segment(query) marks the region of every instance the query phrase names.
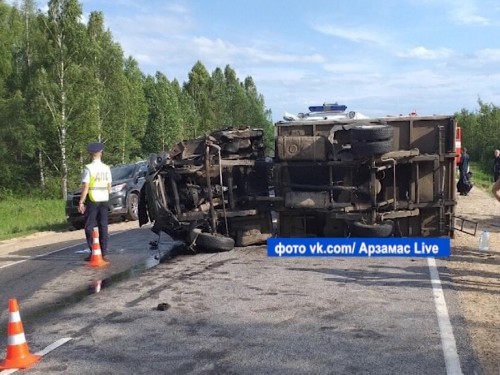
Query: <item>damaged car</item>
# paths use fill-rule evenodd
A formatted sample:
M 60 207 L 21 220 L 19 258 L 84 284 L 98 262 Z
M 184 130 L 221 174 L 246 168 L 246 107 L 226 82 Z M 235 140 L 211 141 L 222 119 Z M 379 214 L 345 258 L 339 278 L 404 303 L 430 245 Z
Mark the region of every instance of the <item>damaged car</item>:
M 265 242 L 273 233 L 269 203 L 272 160 L 265 156 L 264 134 L 262 129 L 228 129 L 216 131 L 196 139 L 179 142 L 171 150 L 151 155 L 149 160 L 147 177 L 141 193 L 139 208 L 139 225 L 153 222 L 153 231 L 158 234 L 163 231 L 174 239 L 183 241 L 193 249 L 200 249 L 211 251 L 229 251 L 235 246 L 246 246 Z

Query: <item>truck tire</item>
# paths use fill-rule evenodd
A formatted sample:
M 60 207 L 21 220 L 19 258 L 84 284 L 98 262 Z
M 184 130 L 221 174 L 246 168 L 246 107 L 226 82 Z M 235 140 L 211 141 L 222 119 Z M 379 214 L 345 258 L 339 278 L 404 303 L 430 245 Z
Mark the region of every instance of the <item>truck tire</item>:
M 223 252 L 232 250 L 235 246 L 235 242 L 232 238 L 221 235 L 216 235 L 204 232 L 199 232 L 196 238 L 196 245 L 204 249 L 211 251 Z
M 135 221 L 138 220 L 138 213 L 139 199 L 138 195 L 134 193 L 130 193 L 127 200 L 127 210 L 126 219 L 131 221 Z
M 353 222 L 350 227 L 350 230 L 352 237 L 370 238 L 371 237 L 379 238 L 384 237 L 390 237 L 393 233 L 394 226 L 392 221 L 387 220 L 380 224 L 367 224 L 357 221 Z
M 366 125 L 356 126 L 351 129 L 351 138 L 352 142 L 359 141 L 379 141 L 388 140 L 392 139 L 393 135 L 393 127 L 388 125 L 376 125 L 368 124 Z
M 353 142 L 351 145 L 351 150 L 355 156 L 365 156 L 380 155 L 392 151 L 392 140 L 384 140 L 386 141 L 370 142 Z

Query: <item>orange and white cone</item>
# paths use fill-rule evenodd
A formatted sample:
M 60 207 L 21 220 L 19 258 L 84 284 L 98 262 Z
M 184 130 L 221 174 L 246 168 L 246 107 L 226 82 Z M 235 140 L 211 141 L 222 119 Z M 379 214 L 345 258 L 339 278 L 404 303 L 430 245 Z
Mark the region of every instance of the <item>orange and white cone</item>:
M 18 303 L 16 299 L 9 299 L 9 320 L 7 332 L 8 334 L 8 339 L 7 354 L 5 360 L 0 363 L 0 370 L 18 368 L 22 369 L 29 368 L 42 357 L 39 355 L 34 355 L 29 352 L 28 345 L 26 341 L 19 311 Z
M 109 262 L 105 261 L 103 258 L 100 246 L 98 229 L 96 226 L 94 229 L 93 227 L 93 231 L 92 238 L 93 236 L 92 250 L 91 257 L 89 262 L 89 266 L 94 267 L 101 267 L 106 266 Z

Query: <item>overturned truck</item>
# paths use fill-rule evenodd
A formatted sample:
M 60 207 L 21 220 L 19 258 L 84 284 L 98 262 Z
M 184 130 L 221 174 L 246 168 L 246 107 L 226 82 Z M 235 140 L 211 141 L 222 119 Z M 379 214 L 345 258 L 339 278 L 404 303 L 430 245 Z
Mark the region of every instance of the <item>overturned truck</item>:
M 140 225 L 150 220 L 154 222 L 153 231 L 162 231 L 195 247 L 213 250 L 228 250 L 235 246 L 244 246 L 259 243 L 274 235 L 285 237 L 378 237 L 453 236 L 454 211 L 456 206 L 455 185 L 455 140 L 456 120 L 450 116 L 392 117 L 373 119 L 346 118 L 324 119 L 293 118 L 275 124 L 275 158 L 266 158 L 262 129 L 220 130 L 202 138 L 181 142 L 170 151 L 151 156 L 148 177 L 141 196 Z
M 230 250 L 235 246 L 245 246 L 263 242 L 272 235 L 271 209 L 267 208 L 270 188 L 269 184 L 272 165 L 272 160 L 265 156 L 263 129 L 228 129 L 213 132 L 204 137 L 180 142 L 169 151 L 151 155 L 145 184 L 141 192 L 139 207 L 139 220 L 140 226 L 150 220 L 154 223 L 152 230 L 157 233 L 163 231 L 175 239 L 186 242 L 190 247 L 215 251 Z

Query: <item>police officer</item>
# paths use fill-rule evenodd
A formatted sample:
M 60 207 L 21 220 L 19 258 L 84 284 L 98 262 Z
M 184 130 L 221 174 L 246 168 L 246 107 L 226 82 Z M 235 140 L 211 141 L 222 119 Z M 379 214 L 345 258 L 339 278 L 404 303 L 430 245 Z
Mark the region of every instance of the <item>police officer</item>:
M 108 229 L 108 203 L 112 180 L 110 167 L 102 162 L 101 158 L 104 147 L 103 143 L 92 143 L 87 148 L 92 160 L 90 164 L 87 164 L 84 168 L 82 176 L 82 191 L 78 209 L 80 213 L 85 214 L 85 233 L 88 246 L 91 250 L 93 240 L 92 235 L 93 229 L 97 224 L 99 232 L 99 238 L 100 246 L 103 257 L 107 255 Z M 89 256 L 86 260 L 91 260 Z

